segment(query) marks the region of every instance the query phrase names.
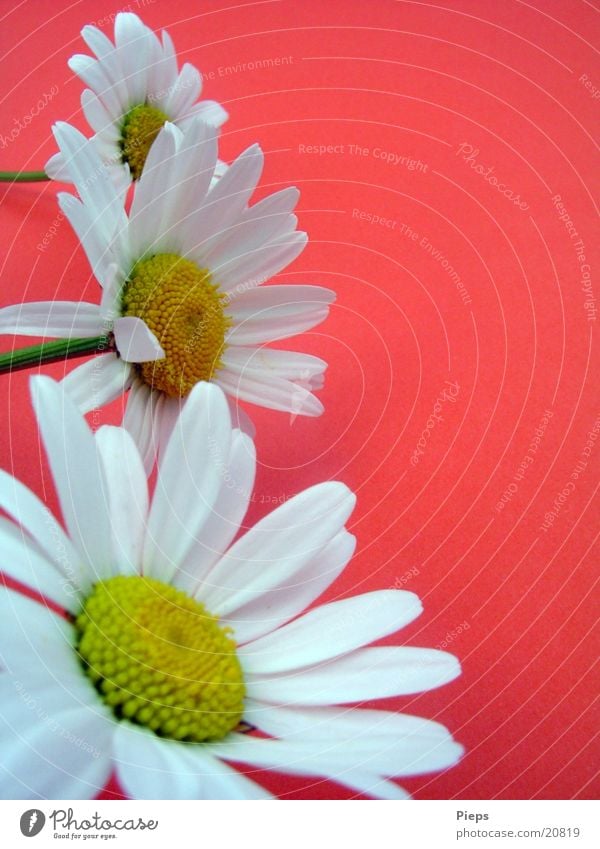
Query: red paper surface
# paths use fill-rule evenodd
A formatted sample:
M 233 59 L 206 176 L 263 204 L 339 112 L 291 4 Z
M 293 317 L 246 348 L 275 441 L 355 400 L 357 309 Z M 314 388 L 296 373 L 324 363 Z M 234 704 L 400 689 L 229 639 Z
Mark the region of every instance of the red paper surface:
M 241 2 L 63 2 L 2 4 L 1 52 L 0 168 L 39 169 L 55 149 L 49 127 L 61 119 L 87 130 L 78 104 L 82 86 L 66 67 L 68 57 L 86 50 L 78 31 L 92 21 L 112 35 L 112 18 L 121 8 L 137 12 L 153 29 L 169 28 L 181 61 L 192 61 L 205 75 L 204 96 L 221 101 L 231 114 L 222 132 L 221 157 L 229 161 L 256 140 L 266 152 L 266 167 L 256 198 L 292 183 L 300 187 L 299 221 L 311 238 L 303 254 L 278 280 L 332 286 L 339 295 L 328 322 L 286 345 L 329 360 L 323 417 L 308 419 L 247 407 L 257 426 L 259 473 L 248 525 L 302 488 L 326 479 L 341 479 L 359 493 L 352 525 L 359 551 L 327 598 L 396 585 L 420 594 L 426 611 L 399 637 L 409 645 L 446 647 L 460 658 L 465 672 L 455 683 L 424 695 L 384 704 L 444 722 L 468 750 L 460 765 L 441 774 L 403 781 L 416 798 L 585 798 L 592 797 L 598 760 L 594 631 L 599 442 L 597 280 L 600 255 L 594 191 L 598 174 L 595 146 L 599 112 L 598 15 L 592 3 L 567 0 L 439 3 L 336 0 Z M 99 299 L 99 289 L 69 225 L 59 217 L 55 184 L 1 186 L 1 305 L 37 299 Z M 1 377 L 1 464 L 56 505 L 28 399 L 28 373 Z M 347 798 L 352 794 L 330 783 L 260 773 L 264 785 L 286 798 Z M 95 424 L 120 422 L 122 404 L 95 415 Z M 58 377 L 66 370 L 57 364 L 44 370 Z

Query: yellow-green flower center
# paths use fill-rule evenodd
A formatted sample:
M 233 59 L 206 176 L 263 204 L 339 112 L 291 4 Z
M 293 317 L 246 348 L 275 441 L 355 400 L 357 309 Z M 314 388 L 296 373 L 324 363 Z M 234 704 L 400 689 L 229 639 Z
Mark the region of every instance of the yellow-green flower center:
M 242 715 L 245 690 L 241 669 L 230 628 L 225 627 L 200 604 L 173 587 L 153 579 L 139 576 L 118 576 L 96 584 L 75 621 L 79 637 L 77 649 L 87 674 L 104 700 L 118 716 L 146 726 L 159 735 L 179 740 L 198 742 L 220 739 L 239 724 Z
M 164 123 L 169 120 L 168 116 L 157 108 L 144 104 L 139 104 L 131 109 L 124 118 L 121 130 L 121 144 L 123 161 L 129 165 L 131 175 L 133 180 L 138 180 L 141 175 L 150 149 Z
M 140 375 L 147 384 L 173 397 L 182 397 L 188 394 L 198 381 L 208 381 L 221 365 L 220 358 L 224 349 L 225 334 L 230 321 L 224 311 L 225 297 L 211 281 L 210 273 L 193 262 L 173 254 L 158 254 L 136 264 L 124 288 L 122 299 L 122 315 L 141 317 L 154 334 L 165 352 L 164 359 L 141 364 Z

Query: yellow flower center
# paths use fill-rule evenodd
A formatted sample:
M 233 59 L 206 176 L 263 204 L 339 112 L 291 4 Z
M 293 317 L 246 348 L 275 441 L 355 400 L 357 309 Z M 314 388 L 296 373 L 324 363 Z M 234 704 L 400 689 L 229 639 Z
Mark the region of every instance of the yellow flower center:
M 175 588 L 154 579 L 136 576 L 118 576 L 96 584 L 75 622 L 79 637 L 77 649 L 87 674 L 104 700 L 119 719 L 126 718 L 149 728 L 160 736 L 193 742 L 220 739 L 239 724 L 242 715 L 245 690 L 241 669 L 230 628 L 225 627 L 200 604 Z
M 139 104 L 131 109 L 125 116 L 121 130 L 121 144 L 123 161 L 128 163 L 133 180 L 139 180 L 150 149 L 164 123 L 169 120 L 168 116 L 157 108 L 144 104 Z
M 198 381 L 208 381 L 221 365 L 220 357 L 224 349 L 225 332 L 230 322 L 224 311 L 225 297 L 211 281 L 210 273 L 194 263 L 175 254 L 158 254 L 136 264 L 124 288 L 122 299 L 122 315 L 142 318 L 160 343 L 165 353 L 164 359 L 140 364 L 140 375 L 147 384 L 173 397 L 182 397 L 188 394 Z

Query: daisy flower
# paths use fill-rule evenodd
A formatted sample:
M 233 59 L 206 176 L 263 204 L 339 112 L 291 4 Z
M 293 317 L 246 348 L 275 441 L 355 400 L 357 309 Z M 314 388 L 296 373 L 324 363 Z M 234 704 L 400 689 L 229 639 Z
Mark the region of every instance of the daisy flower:
M 117 188 L 122 191 L 134 180 L 140 179 L 148 153 L 162 126 L 168 121 L 184 129 L 197 116 L 214 127 L 220 127 L 228 118 L 226 111 L 215 101 L 197 101 L 202 89 L 202 75 L 192 64 L 185 63 L 179 72 L 172 40 L 166 31 L 161 32 L 162 41 L 135 14 L 121 12 L 115 17 L 114 43 L 95 26 L 85 26 L 80 34 L 96 58 L 80 54 L 72 56 L 68 66 L 88 87 L 82 92 L 81 103 L 86 120 L 94 131 L 93 141 Z M 62 153 L 57 153 L 47 162 L 45 170 L 50 178 L 72 183 L 72 175 Z
M 152 464 L 158 442 L 168 432 L 182 401 L 198 381 L 215 381 L 230 397 L 298 415 L 319 416 L 324 408 L 310 390 L 322 387 L 326 362 L 311 355 L 263 348 L 264 343 L 280 340 L 315 326 L 327 316 L 334 292 L 312 285 L 258 285 L 287 266 L 304 249 L 307 234 L 296 230 L 297 220 L 292 211 L 300 195 L 294 186 L 277 192 L 249 207 L 248 202 L 262 171 L 263 154 L 255 144 L 239 156 L 215 186 L 209 188 L 217 158 L 215 131 L 198 120 L 184 134 L 172 124 L 164 125 L 151 149 L 144 172 L 135 189 L 129 217 L 94 148 L 74 127 L 58 123 L 54 133 L 72 172 L 81 200 L 67 193 L 59 194 L 59 205 L 80 238 L 95 275 L 103 289 L 101 304 L 59 301 L 21 304 L 0 309 L 0 332 L 70 339 L 113 333 L 116 350 L 91 360 L 68 374 L 65 383 L 84 411 L 98 408 L 131 388 L 123 421 L 141 447 L 146 464 Z
M 347 707 L 350 703 L 429 690 L 458 676 L 458 660 L 445 652 L 404 646 L 364 647 L 398 630 L 422 611 L 417 596 L 401 590 L 382 590 L 315 606 L 314 602 L 344 569 L 354 550 L 354 537 L 344 528 L 356 499 L 341 482 L 321 483 L 291 498 L 234 542 L 252 490 L 256 459 L 251 438 L 232 427 L 224 393 L 209 383 L 195 387 L 171 433 L 151 500 L 139 452 L 124 428 L 102 427 L 94 435 L 67 395 L 47 376 L 32 379 L 34 406 L 65 523 L 66 532 L 34 494 L 7 473 L 0 476 L 0 508 L 14 520 L 0 519 L 4 572 L 47 600 L 45 604 L 5 587 L 0 593 L 0 747 L 0 792 L 3 798 L 92 798 L 115 772 L 127 795 L 137 798 L 263 799 L 271 795 L 252 778 L 257 768 L 333 780 L 358 792 L 382 798 L 406 798 L 406 793 L 391 778 L 439 770 L 455 764 L 463 751 L 443 726 L 425 719 L 379 710 Z

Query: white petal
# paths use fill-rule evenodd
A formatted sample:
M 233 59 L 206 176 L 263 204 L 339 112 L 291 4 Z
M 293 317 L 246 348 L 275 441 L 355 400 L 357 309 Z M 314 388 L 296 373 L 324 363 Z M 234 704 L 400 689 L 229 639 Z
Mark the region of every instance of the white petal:
M 143 543 L 148 509 L 148 490 L 145 472 L 139 453 L 130 435 L 124 428 L 112 427 L 101 427 L 96 434 L 96 440 L 102 461 L 106 488 L 109 499 L 110 519 L 114 546 L 113 561 L 116 567 L 115 571 L 124 574 L 135 574 L 141 572 Z
M 121 314 L 121 295 L 124 283 L 123 275 L 116 262 L 112 262 L 107 265 L 102 284 L 103 288 L 100 307 L 101 315 L 107 329 L 112 330 L 114 319 Z
M 62 528 L 48 509 L 31 491 L 15 478 L 0 469 L 0 508 L 12 517 L 24 529 L 67 580 L 81 580 L 84 574 L 81 558 Z
M 51 301 L 49 302 L 32 302 L 13 305 L 0 309 L 0 333 L 35 336 L 69 338 L 101 336 L 105 331 L 101 320 L 99 307 L 93 303 L 62 301 Z
M 211 183 L 211 189 L 214 187 L 221 177 L 225 174 L 229 167 L 227 163 L 221 160 L 217 160 L 217 163 L 215 167 L 215 171 Z
M 178 71 L 176 52 L 171 38 L 167 30 L 161 31 L 162 41 L 162 52 L 163 60 L 162 64 L 161 75 L 164 81 L 170 81 L 172 85 L 176 79 Z
M 239 429 L 251 439 L 254 440 L 256 433 L 256 427 L 249 416 L 231 396 L 227 396 L 231 417 L 233 427 Z
M 416 693 L 433 689 L 455 679 L 460 673 L 460 665 L 454 656 L 437 650 L 406 647 L 385 647 L 360 649 L 348 655 L 314 666 L 308 666 L 296 672 L 270 676 L 248 676 L 246 683 L 248 696 L 268 703 L 311 705 L 342 704 Z
M 69 702 L 69 706 L 89 706 L 103 713 L 110 713 L 99 700 L 96 690 L 83 672 L 80 660 L 75 650 L 76 636 L 74 627 L 54 611 L 20 593 L 1 588 L 0 593 L 0 661 L 3 669 L 13 676 L 16 691 L 21 695 L 45 690 L 47 699 L 55 708 Z
M 233 318 L 238 325 L 252 319 L 258 319 L 262 316 L 276 312 L 283 317 L 287 317 L 310 310 L 328 306 L 335 301 L 335 292 L 322 286 L 278 284 L 234 291 L 230 294 L 227 311 Z
M 301 571 L 288 578 L 282 576 L 281 582 L 275 585 L 272 590 L 246 604 L 228 616 L 227 623 L 233 627 L 237 644 L 243 644 L 271 632 L 303 611 L 330 586 L 341 573 L 353 555 L 356 544 L 356 538 L 343 529 L 327 545 L 314 555 Z
M 322 742 L 317 749 L 306 740 L 301 744 L 288 742 L 283 740 L 261 739 L 248 735 L 232 733 L 221 742 L 212 744 L 210 748 L 214 755 L 231 761 L 250 764 L 260 768 L 278 771 L 293 775 L 308 776 L 324 776 L 341 782 L 340 773 L 348 767 L 322 753 L 323 746 Z
M 214 246 L 214 239 L 218 241 L 245 208 L 248 200 L 255 188 L 261 173 L 264 160 L 262 152 L 258 145 L 253 145 L 239 156 L 212 188 L 201 205 L 197 207 L 182 225 L 187 244 L 195 246 L 194 258 L 202 265 L 204 254 Z
M 210 100 L 203 100 L 187 110 L 185 116 L 177 119 L 178 124 L 187 127 L 189 120 L 199 119 L 213 127 L 218 128 L 229 118 L 228 114 L 224 108 L 218 102 Z
M 213 509 L 221 487 L 225 465 L 229 454 L 232 433 L 228 406 L 222 392 L 212 384 L 200 383 L 195 386 L 187 399 L 160 464 L 156 487 L 149 516 L 147 535 L 144 550 L 144 569 L 146 574 L 168 582 L 183 562 L 194 541 L 196 535 Z
M 146 99 L 147 89 L 147 66 L 153 55 L 152 42 L 153 34 L 134 13 L 118 13 L 115 22 L 115 59 L 119 62 L 123 81 L 127 88 L 129 99 L 129 105 L 144 103 Z
M 277 241 L 286 240 L 291 237 L 297 226 L 297 218 L 291 212 L 300 194 L 294 186 L 266 197 L 249 208 L 241 209 L 233 217 L 229 216 L 227 225 L 220 221 L 221 227 L 203 247 L 203 261 L 216 272 L 230 261 L 242 259 L 255 250 Z M 225 167 L 218 175 L 222 176 L 229 170 Z
M 114 323 L 114 333 L 116 345 L 120 355 L 127 362 L 140 363 L 159 360 L 165 358 L 165 352 L 148 326 L 141 318 L 129 316 L 116 319 Z
M 291 213 L 296 206 L 300 197 L 300 193 L 296 186 L 290 186 L 276 192 L 272 193 L 250 207 L 244 215 L 249 218 L 262 218 L 281 213 Z
M 114 45 L 106 35 L 99 29 L 91 25 L 85 25 L 81 32 L 82 37 L 89 48 L 95 53 L 97 58 L 101 60 L 109 55 L 114 51 Z
M 347 763 L 373 774 L 390 776 L 409 775 L 446 768 L 455 764 L 462 754 L 462 747 L 455 743 L 449 731 L 441 724 L 423 718 L 393 712 L 342 707 L 300 708 L 275 707 L 248 699 L 245 706 L 244 719 L 267 734 L 301 744 L 308 740 L 318 754 L 321 740 L 321 752 L 342 763 L 347 752 Z M 363 791 L 379 796 L 385 789 L 367 791 L 363 784 Z M 384 792 L 394 792 L 393 786 Z M 348 774 L 343 781 L 348 784 Z
M 177 194 L 177 186 L 171 186 L 169 179 L 170 170 L 175 160 L 178 145 L 179 131 L 168 122 L 160 131 L 151 147 L 147 157 L 141 177 L 135 187 L 130 216 L 130 227 L 129 231 L 133 253 L 137 257 L 141 257 L 150 251 L 154 254 L 166 250 L 169 245 L 175 247 L 174 236 L 169 230 L 171 211 L 168 207 Z
M 132 181 L 130 169 L 128 164 L 121 161 L 114 161 L 114 155 L 110 161 L 106 163 L 106 166 L 116 191 L 123 200 L 123 204 L 127 197 L 128 191 Z M 134 253 L 130 253 L 128 258 L 130 266 L 135 259 Z
M 119 141 L 119 131 L 114 119 L 110 114 L 96 94 L 89 89 L 85 89 L 82 93 L 81 98 L 82 109 L 87 120 L 95 133 L 102 133 L 103 137 L 111 137 L 115 144 Z
M 348 787 L 363 794 L 371 796 L 376 799 L 403 801 L 410 799 L 410 794 L 401 787 L 392 781 L 380 778 L 379 776 L 357 770 L 358 771 L 345 771 L 343 774 L 342 783 Z
M 133 368 L 130 364 L 125 362 L 112 353 L 96 356 L 71 371 L 60 383 L 83 414 L 100 408 L 121 396 L 129 387 L 134 376 Z
M 89 56 L 77 53 L 68 60 L 68 66 L 102 101 L 108 110 L 115 118 L 125 114 L 127 110 L 127 91 L 122 81 L 117 80 L 113 69 L 114 65 L 110 58 L 104 59 L 101 63 Z
M 245 799 L 265 799 L 272 798 L 269 793 L 237 771 L 210 755 L 210 748 L 204 745 L 186 744 L 159 738 L 150 732 L 135 728 L 128 723 L 122 722 L 115 736 L 115 750 L 119 779 L 129 796 L 140 799 L 194 799 L 198 800 Z
M 174 581 L 178 587 L 190 593 L 195 591 L 218 559 L 226 550 L 237 533 L 248 506 L 254 482 L 256 466 L 256 454 L 254 445 L 251 439 L 238 431 L 234 431 L 228 460 L 219 495 L 211 512 L 198 532 L 197 536 Z
M 288 310 L 276 308 L 262 311 L 253 318 L 249 318 L 233 324 L 226 336 L 226 344 L 235 346 L 256 345 L 281 340 L 311 329 L 326 319 L 329 313 L 328 305 L 298 308 L 290 315 Z
M 23 531 L 11 522 L 0 516 L 0 549 L 2 553 L 1 569 L 5 574 L 36 591 L 57 604 L 73 612 L 79 609 L 80 603 L 78 596 L 81 589 L 82 581 L 79 574 L 65 575 L 38 548 L 33 541 L 26 536 Z
M 62 512 L 70 537 L 94 576 L 101 577 L 111 571 L 110 528 L 100 462 L 92 434 L 81 414 L 59 384 L 46 377 L 36 376 L 31 379 L 32 399 L 60 503 Z
M 177 60 L 173 49 L 173 56 L 166 56 L 161 41 L 156 33 L 151 32 L 151 55 L 145 70 L 147 90 L 146 102 L 164 111 L 169 93 L 177 78 L 178 73 Z
M 99 61 L 93 64 L 88 57 L 73 57 L 69 62 L 69 67 L 87 83 L 113 121 L 120 122 L 129 107 L 129 98 L 126 81 L 124 77 L 121 60 L 111 41 L 95 27 L 87 26 L 82 29 L 82 36 L 90 48 L 98 57 Z
M 264 769 L 269 769 L 294 775 L 315 777 L 320 776 L 347 786 L 362 793 L 366 792 L 365 788 L 379 783 L 379 777 L 359 768 L 349 749 L 344 756 L 340 757 L 323 750 L 322 744 L 316 748 L 309 742 L 302 745 L 288 743 L 284 741 L 261 739 L 235 734 L 230 736 L 222 743 L 215 744 L 212 748 L 219 756 L 240 762 L 248 763 Z M 389 794 L 391 798 L 406 798 L 402 791 L 398 794 L 385 786 L 386 782 L 382 782 L 382 798 Z
M 0 746 L 3 753 L 0 777 L 0 793 L 2 798 L 91 799 L 101 792 L 110 775 L 110 749 L 114 726 L 98 702 L 98 709 L 77 704 L 64 689 L 61 693 L 56 686 L 53 693 L 33 692 L 28 697 L 37 701 L 39 708 L 32 710 L 27 709 L 23 696 L 14 690 L 14 679 L 2 674 L 0 681 L 4 707 L 0 723 Z M 56 704 L 52 697 L 57 693 L 61 697 Z
M 422 612 L 422 606 L 418 597 L 412 593 L 396 590 L 381 590 L 322 605 L 278 630 L 251 643 L 239 651 L 244 670 L 257 675 L 285 672 L 304 666 L 315 664 L 347 653 L 391 634 L 408 624 Z
M 66 217 L 80 241 L 88 259 L 92 271 L 101 286 L 105 286 L 109 278 L 110 270 L 114 265 L 115 257 L 113 253 L 111 243 L 102 229 L 95 224 L 94 210 L 70 194 L 61 192 L 58 196 L 59 207 Z M 102 311 L 100 312 L 103 319 Z
M 141 39 L 145 32 L 146 28 L 142 21 L 135 13 L 125 12 L 119 12 L 116 17 L 114 30 L 115 36 L 115 47 L 129 46 L 135 43 L 136 39 Z
M 158 458 L 161 458 L 165 451 L 186 399 L 177 397 L 171 398 L 162 393 L 162 403 L 156 407 L 153 418 L 155 435 L 156 451 Z
M 108 173 L 92 141 L 88 140 L 76 129 L 65 123 L 59 122 L 53 126 L 54 135 L 72 176 L 74 182 L 84 204 L 91 211 L 93 226 L 100 231 L 107 244 L 111 242 L 116 232 L 127 228 L 127 219 L 123 206 L 123 200 L 115 189 Z
M 201 121 L 194 121 L 187 129 L 178 150 L 178 155 L 171 170 L 170 184 L 178 188 L 168 194 L 173 197 L 171 204 L 171 216 L 169 225 L 176 233 L 184 221 L 197 210 L 210 189 L 218 161 L 218 148 L 215 130 Z M 178 235 L 178 240 L 186 254 L 189 247 L 183 238 Z
M 301 231 L 297 231 L 274 240 L 265 245 L 259 246 L 242 256 L 232 260 L 220 267 L 215 275 L 215 279 L 223 291 L 229 294 L 240 288 L 252 288 L 266 281 L 284 269 L 302 252 L 308 241 L 307 234 Z
M 214 240 L 204 254 L 204 262 L 216 271 L 229 262 L 243 256 L 252 251 L 257 247 L 266 244 L 284 234 L 293 232 L 297 225 L 297 217 L 286 212 L 263 215 L 256 213 L 253 208 L 246 210 L 224 230 L 218 240 Z
M 332 290 L 319 286 L 300 284 L 289 284 L 271 285 L 235 290 L 230 293 L 227 309 L 238 325 L 250 319 L 258 319 L 266 313 L 277 311 L 277 314 L 286 317 L 309 310 L 327 306 L 335 301 L 336 293 Z
M 426 749 L 453 740 L 450 732 L 441 724 L 421 717 L 395 712 L 342 706 L 330 707 L 289 707 L 275 706 L 247 699 L 245 705 L 244 720 L 272 737 L 284 738 L 292 742 L 296 741 L 300 743 L 305 740 L 333 742 L 351 746 L 353 741 L 360 742 L 381 738 L 390 741 L 405 740 L 416 741 Z
M 89 140 L 77 136 L 73 138 L 64 128 L 76 133 L 74 129 L 66 125 L 58 125 L 55 133 L 65 155 L 74 181 L 83 201 L 83 205 L 63 193 L 59 195 L 59 203 L 81 240 L 98 280 L 103 286 L 111 263 L 117 262 L 120 269 L 127 273 L 132 263 L 127 236 L 127 218 L 124 210 L 125 194 L 124 185 L 118 185 L 124 165 L 108 165 L 99 157 L 100 140 L 97 136 Z
M 463 754 L 463 748 L 450 739 L 423 750 L 419 744 L 412 745 L 406 738 L 367 737 L 355 739 L 350 743 L 334 738 L 313 740 L 309 737 L 300 742 L 290 742 L 286 740 L 261 739 L 247 735 L 231 734 L 223 742 L 214 744 L 212 748 L 215 754 L 227 759 L 300 775 L 324 775 L 342 783 L 353 784 L 352 775 L 379 775 L 401 777 L 421 774 L 442 769 L 455 764 Z
M 70 689 L 77 680 L 86 683 L 89 691 L 89 682 L 84 680 L 81 667 L 74 650 L 76 636 L 73 626 L 51 609 L 19 592 L 0 587 L 0 655 L 2 667 L 28 680 L 46 674 L 51 679 L 55 678 Z
M 166 112 L 175 122 L 181 116 L 186 115 L 190 107 L 199 96 L 202 86 L 202 79 L 198 70 L 191 64 L 185 63 L 182 68 L 177 80 L 169 93 L 166 105 Z
M 318 382 L 316 379 L 321 377 L 327 368 L 327 363 L 319 358 L 311 355 L 295 352 L 265 348 L 231 346 L 226 349 L 222 357 L 223 364 L 229 372 L 251 375 L 255 377 L 265 373 L 282 379 L 311 384 Z
M 213 613 L 226 617 L 244 605 L 282 585 L 299 572 L 341 529 L 355 506 L 355 496 L 346 486 L 338 482 L 328 482 L 310 488 L 292 498 L 260 521 L 233 545 L 207 577 L 201 591 L 202 599 Z
M 208 212 L 214 214 L 219 210 L 220 216 L 212 230 L 213 234 L 223 232 L 245 208 L 261 176 L 264 165 L 264 156 L 260 145 L 253 144 L 237 157 L 208 195 L 205 202 L 205 207 Z
M 129 394 L 123 420 L 123 425 L 131 434 L 137 446 L 147 473 L 149 474 L 153 467 L 158 445 L 154 424 L 154 418 L 156 411 L 165 400 L 162 393 L 152 391 L 145 383 L 138 379 L 134 379 Z
M 324 409 L 323 404 L 304 386 L 297 382 L 286 380 L 269 373 L 249 370 L 241 374 L 230 370 L 225 366 L 216 373 L 214 380 L 225 392 L 241 400 L 271 409 L 291 413 L 295 415 L 304 415 L 316 417 L 322 414 Z
M 133 248 L 138 257 L 150 249 L 155 252 L 161 250 L 186 254 L 188 243 L 185 238 L 186 220 L 200 205 L 209 187 L 217 159 L 217 143 L 214 131 L 197 120 L 181 139 L 179 130 L 171 124 L 166 124 L 151 147 L 141 178 L 136 186 L 132 207 L 130 229 Z
M 113 50 L 111 54 L 98 61 L 84 54 L 76 54 L 70 57 L 67 64 L 71 71 L 75 74 L 102 100 L 110 114 L 117 118 L 126 114 L 128 103 L 128 94 Z
M 52 180 L 69 183 L 72 182 L 69 170 L 65 162 L 63 155 L 59 152 L 49 158 L 44 167 L 45 172 Z

